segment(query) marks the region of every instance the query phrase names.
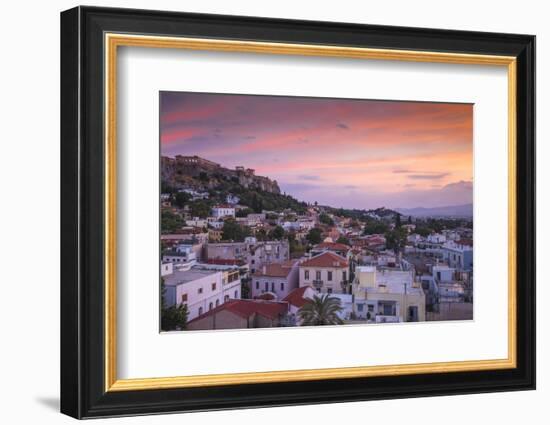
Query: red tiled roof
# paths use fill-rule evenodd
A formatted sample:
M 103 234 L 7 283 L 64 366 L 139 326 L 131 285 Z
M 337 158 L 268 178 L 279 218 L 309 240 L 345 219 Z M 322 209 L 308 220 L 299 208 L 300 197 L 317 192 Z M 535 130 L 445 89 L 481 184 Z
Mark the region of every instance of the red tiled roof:
M 288 294 L 283 300 L 294 306 L 300 308 L 310 300 L 308 298 L 304 298 L 305 291 L 310 287 L 306 286 L 305 286 L 295 289 Z
M 473 246 L 473 242 L 472 239 L 461 239 L 456 242 L 456 243 L 460 245 L 471 246 Z
M 231 205 L 225 204 L 222 204 L 214 206 L 214 208 L 225 208 L 225 209 L 229 208 L 234 209 L 235 207 Z
M 253 300 L 233 299 L 235 300 L 230 300 L 211 310 L 197 317 L 188 323 L 191 323 L 203 318 L 220 312 L 224 310 L 228 311 L 241 317 L 246 319 L 255 314 L 257 314 L 272 320 L 278 316 L 287 312 L 288 306 L 286 302 L 276 302 L 260 300 Z
M 333 250 L 337 250 L 341 251 L 344 250 L 348 250 L 351 248 L 347 245 L 342 243 L 332 242 L 323 242 L 313 247 L 316 248 Z
M 304 267 L 338 267 L 342 268 L 344 267 L 348 267 L 348 262 L 342 257 L 330 251 L 326 251 L 306 261 L 299 266 Z

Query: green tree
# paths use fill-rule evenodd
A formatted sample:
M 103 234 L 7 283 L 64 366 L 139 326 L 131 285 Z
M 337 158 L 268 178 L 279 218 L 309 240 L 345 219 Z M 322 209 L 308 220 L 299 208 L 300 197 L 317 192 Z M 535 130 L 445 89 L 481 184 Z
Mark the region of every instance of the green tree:
M 187 304 L 179 304 L 162 309 L 161 322 L 161 327 L 162 331 L 185 330 L 187 326 L 188 313 Z
M 284 229 L 280 226 L 276 226 L 270 233 L 270 237 L 273 239 L 277 240 L 281 240 L 284 237 L 285 233 Z
M 248 214 L 251 214 L 255 212 L 250 208 L 246 207 L 248 208 L 244 208 L 237 211 L 235 215 L 238 217 L 243 218 L 248 216 Z
M 180 208 L 183 208 L 187 202 L 191 199 L 191 195 L 185 192 L 176 192 L 172 197 L 173 201 L 172 201 L 174 205 Z
M 244 299 L 249 299 L 250 297 L 250 292 L 251 294 L 250 288 L 251 278 L 241 278 L 241 298 Z
M 393 252 L 398 252 L 404 248 L 406 241 L 407 233 L 405 229 L 400 227 L 393 230 L 386 232 L 385 236 L 386 240 L 386 247 L 395 251 Z
M 343 324 L 343 322 L 338 315 L 342 310 L 341 304 L 339 299 L 328 294 L 325 294 L 320 296 L 314 295 L 313 299 L 302 306 L 298 312 L 298 314 L 302 322 L 302 326 L 338 325 Z
M 400 228 L 402 224 L 401 221 L 401 214 L 397 213 L 395 217 L 395 226 L 396 228 Z
M 431 233 L 430 229 L 424 226 L 417 225 L 414 232 L 420 235 L 421 236 L 426 237 Z
M 315 245 L 320 243 L 321 241 L 321 230 L 318 228 L 314 228 L 310 230 L 306 236 L 306 238 L 310 244 L 311 244 Z
M 268 235 L 266 230 L 262 228 L 257 231 L 256 230 L 255 236 L 258 241 L 264 241 L 268 240 Z
M 324 224 L 329 225 L 334 225 L 334 222 L 332 218 L 328 215 L 324 213 L 321 213 L 319 216 L 319 221 Z
M 172 233 L 180 229 L 184 224 L 183 219 L 179 215 L 172 212 L 173 211 L 163 209 L 161 213 L 161 233 Z
M 233 219 L 226 219 L 224 223 L 222 230 L 222 238 L 225 240 L 244 241 L 244 238 L 250 235 L 250 231 L 248 227 L 244 227 L 240 225 Z
M 161 183 L 161 193 L 167 193 L 172 194 L 176 192 L 176 189 L 167 182 L 164 180 L 162 180 Z
M 363 233 L 365 235 L 378 234 L 382 234 L 386 233 L 389 229 L 388 225 L 384 222 L 382 221 L 374 220 L 366 223 Z
M 185 330 L 187 326 L 188 314 L 188 309 L 186 304 L 172 305 L 174 306 L 167 307 L 165 301 L 166 289 L 163 278 L 161 281 L 161 331 Z
M 344 244 L 350 246 L 350 243 L 349 239 L 343 236 L 341 236 L 335 241 L 338 243 Z
M 192 217 L 195 217 L 204 218 L 208 217 L 210 213 L 211 207 L 206 201 L 202 200 L 198 200 L 189 203 L 190 211 Z

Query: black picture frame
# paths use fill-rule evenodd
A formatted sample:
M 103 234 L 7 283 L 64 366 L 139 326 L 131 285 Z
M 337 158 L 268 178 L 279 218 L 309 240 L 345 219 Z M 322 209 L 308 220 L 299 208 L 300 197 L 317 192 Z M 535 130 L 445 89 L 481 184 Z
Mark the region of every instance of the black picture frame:
M 61 13 L 61 402 L 61 412 L 76 418 L 84 418 L 253 407 L 291 405 L 535 389 L 535 37 L 530 35 L 489 33 L 275 19 L 123 9 L 77 7 Z M 513 369 L 289 382 L 133 391 L 105 392 L 104 296 L 104 190 L 105 154 L 102 142 L 104 133 L 104 32 L 131 33 L 304 44 L 516 56 L 517 62 L 517 367 Z

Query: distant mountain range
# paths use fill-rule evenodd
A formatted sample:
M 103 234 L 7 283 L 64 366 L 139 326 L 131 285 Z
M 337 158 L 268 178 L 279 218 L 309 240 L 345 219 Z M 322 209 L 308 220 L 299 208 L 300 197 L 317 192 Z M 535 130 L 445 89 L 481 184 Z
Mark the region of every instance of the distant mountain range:
M 425 208 L 427 207 L 405 208 L 395 208 L 398 212 L 405 216 L 422 217 L 473 217 L 473 204 L 464 204 L 462 205 L 458 205 L 437 207 Z

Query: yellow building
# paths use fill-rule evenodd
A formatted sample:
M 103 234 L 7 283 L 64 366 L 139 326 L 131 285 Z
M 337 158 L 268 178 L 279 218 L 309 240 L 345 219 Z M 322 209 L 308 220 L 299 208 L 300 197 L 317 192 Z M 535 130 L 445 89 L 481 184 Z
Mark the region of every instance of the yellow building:
M 425 295 L 421 287 L 420 283 L 414 282 L 412 272 L 399 270 L 385 269 L 379 270 L 374 266 L 361 266 L 356 268 L 354 281 L 352 287 L 354 298 L 354 314 L 359 319 L 366 319 L 378 322 L 408 322 L 425 321 Z
M 301 263 L 299 267 L 299 287 L 309 286 L 320 293 L 334 293 L 338 294 L 347 293 L 349 274 L 349 263 L 347 259 L 330 251 L 325 251 Z

